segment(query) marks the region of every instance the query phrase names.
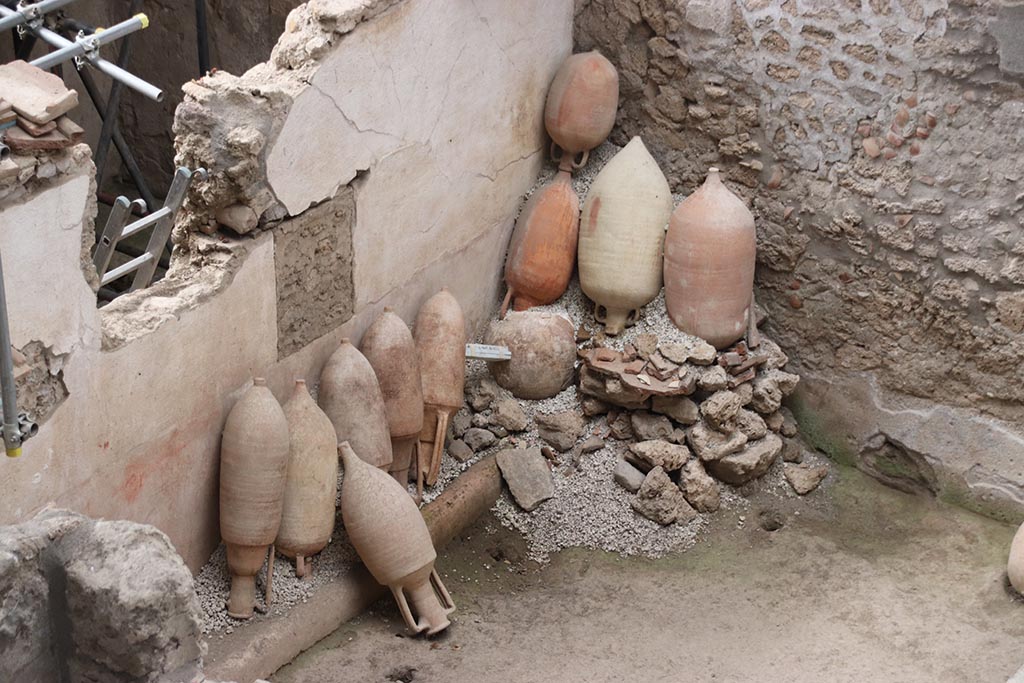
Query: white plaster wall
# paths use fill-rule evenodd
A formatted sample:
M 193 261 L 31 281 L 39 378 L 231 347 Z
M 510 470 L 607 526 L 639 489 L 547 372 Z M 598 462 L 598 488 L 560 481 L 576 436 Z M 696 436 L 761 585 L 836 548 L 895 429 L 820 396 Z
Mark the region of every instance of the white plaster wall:
M 102 351 L 98 334 L 89 334 L 65 359 L 64 380 L 70 394 L 26 446 L 22 458 L 0 461 L 0 523 L 18 523 L 49 502 L 94 516 L 151 523 L 167 533 L 193 569 L 202 563 L 217 540 L 217 476 L 220 432 L 228 410 L 254 374 L 264 374 L 276 361 L 276 300 L 272 237 L 266 234 L 252 249 L 230 285 L 210 301 L 165 322 L 155 331 L 113 351 Z M 31 283 L 39 274 L 26 272 L 7 278 L 12 312 L 34 294 Z M 71 329 L 80 317 L 97 319 L 94 295 L 65 319 Z M 87 290 L 75 253 L 45 269 L 75 273 Z M 70 182 L 78 197 L 64 196 L 71 206 L 85 198 L 89 183 Z M 58 248 L 80 244 L 81 222 L 77 231 L 68 231 Z M 42 252 L 48 245 L 33 238 L 23 241 L 23 248 Z M 53 189 L 30 204 L 48 204 Z M 64 284 L 73 292 L 77 284 L 71 275 Z
M 297 95 L 282 129 L 267 154 L 267 179 L 274 193 L 292 216 L 329 197 L 363 170 L 368 174 L 356 186 L 357 228 L 354 232 L 356 309 L 379 301 L 446 254 L 456 253 L 488 231 L 502 231 L 521 198 L 508 187 L 527 187 L 536 175 L 545 145 L 542 118 L 544 95 L 555 70 L 571 49 L 572 2 L 543 0 L 408 0 L 346 34 L 335 49 L 316 66 L 308 87 Z
M 20 348 L 33 341 L 41 342 L 56 355 L 67 354 L 84 345 L 97 343 L 99 321 L 95 306 L 95 295 L 83 277 L 80 264 L 82 219 L 87 207 L 90 178 L 84 173 L 78 173 L 38 194 L 31 202 L 23 202 L 0 209 L 0 250 L 7 287 L 8 311 L 13 346 Z

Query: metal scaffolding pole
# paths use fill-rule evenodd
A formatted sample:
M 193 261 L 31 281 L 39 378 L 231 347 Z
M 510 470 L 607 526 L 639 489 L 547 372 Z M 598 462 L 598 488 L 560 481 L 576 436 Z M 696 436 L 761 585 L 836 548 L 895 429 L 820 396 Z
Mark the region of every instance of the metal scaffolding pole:
M 157 102 L 162 101 L 164 94 L 162 90 L 92 52 L 85 51 L 80 56 L 93 66 L 113 79 L 121 82 L 130 88 Z M 0 20 L 5 19 L 10 20 L 17 18 L 13 25 L 17 26 L 24 24 L 27 30 L 51 45 L 60 49 L 71 48 L 75 46 L 81 47 L 81 41 L 72 41 L 41 25 L 36 26 L 24 22 L 22 13 L 8 8 L 0 3 Z M 75 50 L 69 50 L 66 54 L 69 59 L 76 55 L 71 54 Z

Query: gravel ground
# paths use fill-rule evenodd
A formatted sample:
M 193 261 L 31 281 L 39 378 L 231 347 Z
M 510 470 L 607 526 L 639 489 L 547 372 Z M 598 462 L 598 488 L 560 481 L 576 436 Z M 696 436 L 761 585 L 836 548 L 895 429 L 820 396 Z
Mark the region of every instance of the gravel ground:
M 706 528 L 706 522 L 703 515 L 685 525 L 662 526 L 635 513 L 629 504 L 633 496 L 616 484 L 611 475 L 618 458 L 617 453 L 625 448 L 623 444 L 614 442 L 599 451 L 584 455 L 579 468 L 574 473 L 561 468 L 554 472 L 555 496 L 531 513 L 524 512 L 503 493 L 493 510 L 503 525 L 520 531 L 528 539 L 530 560 L 546 564 L 551 553 L 570 547 L 583 547 L 630 555 L 639 555 L 653 558 L 689 548 L 696 542 L 698 534 Z
M 266 564 L 256 578 L 257 589 L 256 612 L 251 622 L 284 614 L 294 605 L 306 602 L 317 588 L 348 572 L 358 559 L 344 532 L 339 512 L 333 537 L 323 551 L 312 559 L 313 572 L 311 576 L 300 579 L 295 574 L 294 560 L 276 554 L 274 565 L 273 594 L 271 609 L 267 611 L 264 599 L 264 588 L 266 584 Z M 195 578 L 195 586 L 204 616 L 203 632 L 207 636 L 232 632 L 234 627 L 244 622 L 228 616 L 225 605 L 229 593 L 230 585 L 225 546 L 221 545 Z
M 613 481 L 612 472 L 618 458 L 627 449 L 628 443 L 608 439 L 604 448 L 591 454 L 583 454 L 578 469 L 571 466 L 572 453 L 560 454 L 560 466 L 555 468 L 555 496 L 530 513 L 523 512 L 504 491 L 493 510 L 500 523 L 522 533 L 528 543 L 530 560 L 546 563 L 551 554 L 570 546 L 600 549 L 625 555 L 655 558 L 690 548 L 707 528 L 707 515 L 701 514 L 688 524 L 663 527 L 635 513 L 629 503 L 633 496 Z M 640 321 L 617 338 L 603 338 L 603 344 L 619 347 L 642 333 L 654 333 L 662 340 L 694 344 L 700 340 L 679 330 L 669 319 L 661 293 L 644 311 Z M 591 316 L 592 306 L 579 287 L 578 279 L 574 277 L 566 293 L 553 304 L 535 309 L 565 314 L 578 327 L 582 325 L 601 338 L 601 328 Z M 442 464 L 441 485 L 480 458 L 507 448 L 545 446 L 532 423 L 528 430 L 503 439 L 462 465 L 446 454 Z M 574 384 L 552 398 L 539 401 L 519 400 L 520 405 L 530 417 L 580 408 Z M 776 464 L 757 485 L 781 497 L 795 496 L 782 474 L 781 464 Z M 743 510 L 749 507 L 747 500 L 732 487 L 720 485 L 722 509 Z M 467 384 L 488 374 L 486 363 L 472 360 L 467 368 Z M 603 436 L 603 417 L 587 421 L 581 440 L 596 431 Z M 433 490 L 426 498 L 437 496 Z

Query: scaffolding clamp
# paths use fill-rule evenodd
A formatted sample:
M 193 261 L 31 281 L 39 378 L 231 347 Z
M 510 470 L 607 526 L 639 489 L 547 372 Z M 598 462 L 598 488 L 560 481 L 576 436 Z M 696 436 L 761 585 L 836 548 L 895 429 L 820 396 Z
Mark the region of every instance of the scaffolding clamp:
M 24 441 L 34 436 L 38 433 L 38 424 L 29 417 L 27 413 L 21 412 L 18 416 L 17 422 L 12 427 L 5 423 L 0 426 L 0 434 L 2 434 L 6 455 L 10 458 L 16 458 L 21 456 L 22 452 L 22 445 Z
M 16 10 L 11 10 L 9 15 L 0 20 L 0 31 L 17 28 L 19 35 L 22 36 L 29 31 L 36 30 L 42 26 L 44 15 L 69 4 L 75 0 L 43 0 L 33 3 L 19 2 Z

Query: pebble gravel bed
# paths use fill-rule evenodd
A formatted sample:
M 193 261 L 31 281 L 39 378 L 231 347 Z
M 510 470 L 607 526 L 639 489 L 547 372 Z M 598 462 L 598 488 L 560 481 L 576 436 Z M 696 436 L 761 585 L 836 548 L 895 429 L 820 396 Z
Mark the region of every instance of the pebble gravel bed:
M 552 554 L 565 548 L 578 547 L 603 550 L 629 556 L 634 555 L 656 558 L 692 547 L 708 523 L 702 514 L 686 525 L 677 524 L 664 527 L 635 513 L 629 504 L 632 496 L 614 482 L 612 472 L 619 457 L 620 444 L 614 443 L 598 451 L 583 456 L 580 467 L 571 473 L 557 468 L 554 473 L 555 496 L 530 513 L 524 512 L 503 493 L 493 510 L 503 525 L 521 532 L 528 541 L 530 559 L 545 564 Z
M 266 580 L 266 564 L 256 577 L 257 592 L 256 612 L 253 618 L 245 621 L 232 618 L 226 613 L 225 604 L 229 593 L 230 583 L 225 546 L 221 544 L 195 578 L 195 585 L 203 614 L 203 633 L 208 636 L 229 633 L 238 625 L 282 615 L 295 605 L 307 602 L 317 588 L 330 582 L 349 571 L 359 561 L 344 532 L 339 513 L 333 537 L 324 550 L 312 559 L 313 571 L 311 576 L 300 578 L 295 575 L 294 560 L 277 554 L 274 561 L 273 594 L 271 607 L 268 612 L 264 599 Z

